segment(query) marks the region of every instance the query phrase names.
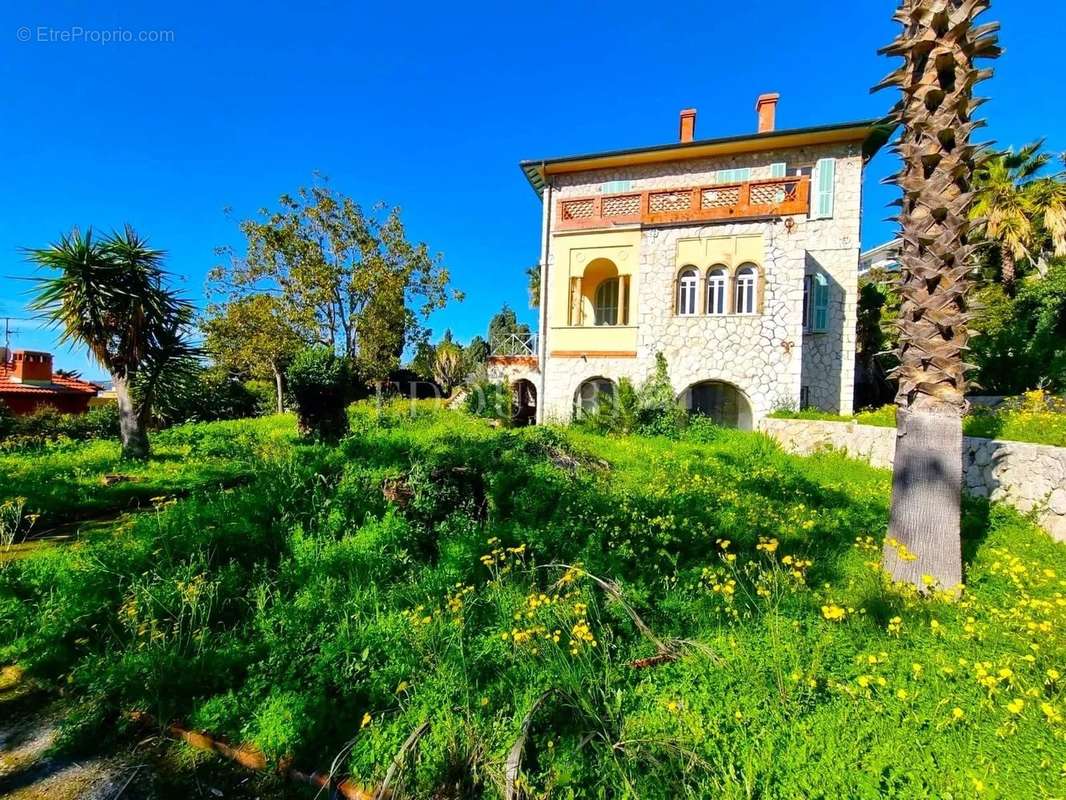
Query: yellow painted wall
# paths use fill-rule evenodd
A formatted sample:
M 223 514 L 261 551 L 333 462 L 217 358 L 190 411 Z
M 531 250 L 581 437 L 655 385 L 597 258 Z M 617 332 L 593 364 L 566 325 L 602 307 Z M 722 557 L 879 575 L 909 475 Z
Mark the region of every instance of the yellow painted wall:
M 631 352 L 636 350 L 637 330 L 635 324 L 627 326 L 595 326 L 592 302 L 597 281 L 614 272 L 605 266 L 604 260 L 611 261 L 620 276 L 629 276 L 628 319 L 634 324 L 637 312 L 640 230 L 632 230 L 554 235 L 552 240 L 553 266 L 549 276 L 548 315 L 550 329 L 548 351 L 596 351 Z M 585 326 L 569 326 L 571 278 L 587 276 L 590 280 L 582 285 Z
M 761 267 L 763 262 L 763 241 L 761 235 L 713 237 L 704 238 L 682 239 L 678 241 L 676 265 L 678 269 L 685 266 L 694 266 L 702 271 L 714 265 L 724 265 L 732 270 L 744 263 L 751 262 Z

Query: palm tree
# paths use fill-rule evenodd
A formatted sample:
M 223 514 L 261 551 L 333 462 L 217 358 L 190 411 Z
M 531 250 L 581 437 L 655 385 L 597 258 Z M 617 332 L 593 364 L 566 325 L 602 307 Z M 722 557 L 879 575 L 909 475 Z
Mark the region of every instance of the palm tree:
M 164 285 L 163 252 L 150 247 L 130 226 L 97 242 L 90 228 L 84 235 L 76 228 L 48 248 L 27 250 L 29 259 L 42 268 L 59 273 L 53 276 L 39 278 L 37 294 L 30 306 L 62 331 L 61 343 L 80 341 L 111 375 L 120 415 L 120 430 L 123 457 L 144 459 L 150 452 L 147 430 L 155 398 L 178 389 L 197 364 L 198 353 L 186 339 L 193 317 L 193 306 Z
M 453 388 L 462 381 L 464 370 L 464 360 L 462 348 L 448 338 L 436 346 L 433 367 L 434 377 L 446 396 L 450 396 Z
M 1044 142 L 1037 141 L 1022 148 L 1018 153 L 1009 150 L 989 154 L 979 162 L 973 180 L 976 200 L 970 212 L 971 218 L 977 221 L 979 233 L 993 244 L 998 253 L 1003 285 L 1008 294 L 1013 295 L 1018 262 L 1025 259 L 1043 272 L 1044 256 L 1049 250 L 1056 255 L 1066 255 L 1066 186 L 1061 175 L 1047 176 L 1040 175 L 1051 161 L 1051 156 L 1040 151 Z
M 902 191 L 900 222 L 902 227 L 900 328 L 897 406 L 897 443 L 894 463 L 889 534 L 885 543 L 884 564 L 892 578 L 927 590 L 933 586 L 955 591 L 962 583 L 960 528 L 962 418 L 967 366 L 962 359 L 968 343 L 966 297 L 975 246 L 966 240 L 974 224 L 967 216 L 973 201 L 972 184 L 977 148 L 971 141 L 972 132 L 982 124 L 971 116 L 980 102 L 973 97 L 974 86 L 991 73 L 974 66 L 977 59 L 997 56 L 996 24 L 977 25 L 976 19 L 989 8 L 989 0 L 903 0 L 894 18 L 904 26 L 901 35 L 882 53 L 903 58 L 903 64 L 878 87 L 897 86 L 903 94 L 892 115 L 903 131 L 895 147 L 903 167 L 893 179 Z

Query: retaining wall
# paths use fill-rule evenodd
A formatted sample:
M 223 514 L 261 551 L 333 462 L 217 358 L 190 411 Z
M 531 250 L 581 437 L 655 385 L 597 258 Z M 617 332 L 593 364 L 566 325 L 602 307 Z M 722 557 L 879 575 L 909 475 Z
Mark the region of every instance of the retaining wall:
M 962 453 L 964 488 L 970 494 L 1009 504 L 1025 514 L 1037 509 L 1039 523 L 1057 540 L 1066 542 L 1066 448 L 964 436 Z M 806 455 L 828 449 L 843 451 L 854 457 L 861 458 L 878 467 L 892 468 L 896 439 L 896 429 L 842 422 L 765 418 L 758 426 L 790 452 Z

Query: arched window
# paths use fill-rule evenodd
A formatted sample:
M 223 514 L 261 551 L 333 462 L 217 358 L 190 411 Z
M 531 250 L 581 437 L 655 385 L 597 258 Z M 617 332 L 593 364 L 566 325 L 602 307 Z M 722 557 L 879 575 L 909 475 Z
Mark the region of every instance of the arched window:
M 617 325 L 619 308 L 619 278 L 610 278 L 601 281 L 595 292 L 594 299 L 594 305 L 595 325 Z
M 751 264 L 741 265 L 737 271 L 735 281 L 735 314 L 754 314 L 756 310 L 758 275 L 757 268 Z
M 613 398 L 615 389 L 614 385 L 610 380 L 603 378 L 591 378 L 580 385 L 575 396 L 575 410 L 580 415 L 594 412 L 604 398 Z
M 727 313 L 726 299 L 727 295 L 727 270 L 723 267 L 711 267 L 707 277 L 707 295 L 706 308 L 708 314 L 719 315 Z
M 697 295 L 698 275 L 696 269 L 687 268 L 680 273 L 678 284 L 677 313 L 681 315 L 695 315 L 697 306 Z

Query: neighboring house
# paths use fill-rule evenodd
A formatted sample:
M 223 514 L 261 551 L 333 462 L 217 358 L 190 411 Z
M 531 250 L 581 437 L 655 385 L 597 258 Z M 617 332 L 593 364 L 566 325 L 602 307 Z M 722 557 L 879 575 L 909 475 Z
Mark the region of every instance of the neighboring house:
M 875 269 L 884 272 L 893 272 L 898 270 L 900 266 L 899 260 L 902 241 L 898 239 L 893 239 L 860 254 L 858 271 L 861 276 Z
M 88 410 L 90 400 L 98 394 L 99 386 L 73 377 L 53 374 L 51 353 L 15 349 L 10 354 L 0 347 L 0 399 L 15 415 L 29 415 L 42 406 L 51 406 L 64 413 L 83 413 Z
M 864 166 L 888 136 L 886 130 L 871 121 L 775 131 L 776 93 L 757 99 L 758 132 L 719 139 L 695 139 L 696 110 L 680 112 L 680 141 L 666 145 L 522 162 L 520 166 L 543 201 L 539 341 L 523 355 L 493 352 L 490 374 L 509 380 L 536 406 L 536 420 L 571 420 L 576 409 L 591 407 L 624 376 L 638 384 L 653 370 L 656 352 L 664 353 L 677 396 L 689 409 L 710 415 L 723 424 L 748 428 L 776 407 L 809 405 L 844 414 L 852 410 L 862 175 Z

